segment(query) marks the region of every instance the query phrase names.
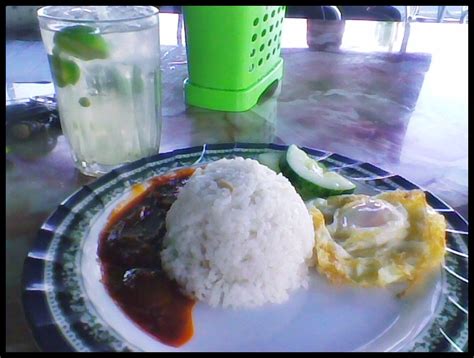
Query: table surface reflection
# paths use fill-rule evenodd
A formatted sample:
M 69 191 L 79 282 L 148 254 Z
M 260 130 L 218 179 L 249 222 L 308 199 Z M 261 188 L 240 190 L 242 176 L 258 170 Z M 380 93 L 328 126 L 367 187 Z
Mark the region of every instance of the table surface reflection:
M 230 113 L 187 107 L 183 98 L 183 82 L 187 75 L 185 44 L 177 14 L 160 14 L 160 25 L 162 52 L 162 72 L 163 129 L 160 152 L 208 143 L 246 142 L 259 143 L 295 144 L 339 153 L 355 159 L 372 163 L 386 170 L 402 176 L 439 196 L 468 220 L 468 78 L 468 26 L 459 24 L 401 23 L 358 21 L 325 21 L 286 18 L 283 24 L 282 55 L 284 62 L 284 79 L 277 89 L 265 97 L 249 112 Z M 61 132 L 54 132 L 16 144 L 7 155 L 6 178 L 6 326 L 6 351 L 37 351 L 22 311 L 20 282 L 23 262 L 41 224 L 60 202 L 81 186 L 93 180 L 80 174 L 73 166 L 67 142 Z M 21 82 L 50 81 L 48 63 L 40 41 L 7 40 L 6 49 L 7 100 L 52 92 L 52 85 L 26 84 Z

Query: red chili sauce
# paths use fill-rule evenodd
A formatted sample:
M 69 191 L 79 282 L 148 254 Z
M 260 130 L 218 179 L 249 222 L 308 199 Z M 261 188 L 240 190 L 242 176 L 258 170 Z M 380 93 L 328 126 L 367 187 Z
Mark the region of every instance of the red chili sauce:
M 186 168 L 167 175 L 151 178 L 149 188 L 139 184 L 133 188 L 132 198 L 119 206 L 113 211 L 99 237 L 98 254 L 101 262 L 102 280 L 109 294 L 121 308 L 137 325 L 163 343 L 176 347 L 183 345 L 193 336 L 194 331 L 192 317 L 192 311 L 195 301 L 186 297 L 180 292 L 176 282 L 170 280 L 162 270 L 160 256 L 162 241 L 166 231 L 165 224 L 166 213 L 176 198 L 178 190 L 194 172 L 194 168 Z

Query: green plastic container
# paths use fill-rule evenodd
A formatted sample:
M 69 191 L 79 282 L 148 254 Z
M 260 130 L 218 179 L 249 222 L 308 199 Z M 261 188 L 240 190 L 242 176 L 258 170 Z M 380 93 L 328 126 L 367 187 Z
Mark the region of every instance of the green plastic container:
M 186 102 L 190 105 L 209 109 L 234 112 L 245 111 L 253 107 L 257 102 L 262 93 L 271 85 L 282 78 L 283 70 L 283 60 L 280 56 L 280 49 L 282 26 L 285 10 L 285 6 L 184 6 L 183 10 L 185 29 L 189 76 L 185 81 L 184 87 Z

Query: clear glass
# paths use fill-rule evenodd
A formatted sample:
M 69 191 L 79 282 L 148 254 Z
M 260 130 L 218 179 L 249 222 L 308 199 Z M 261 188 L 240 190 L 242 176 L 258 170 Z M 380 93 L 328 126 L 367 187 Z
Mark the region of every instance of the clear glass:
M 158 9 L 150 6 L 48 6 L 37 10 L 42 37 L 48 56 L 55 87 L 62 129 L 72 149 L 72 155 L 78 169 L 86 175 L 98 176 L 118 166 L 159 152 L 161 125 L 160 55 Z

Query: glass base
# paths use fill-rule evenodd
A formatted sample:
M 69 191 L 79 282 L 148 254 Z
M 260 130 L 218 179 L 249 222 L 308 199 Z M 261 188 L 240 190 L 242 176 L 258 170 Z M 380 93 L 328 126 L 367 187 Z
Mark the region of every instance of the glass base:
M 98 162 L 87 162 L 76 157 L 75 153 L 71 152 L 71 155 L 76 168 L 83 174 L 88 176 L 95 177 L 99 177 L 109 172 L 114 169 L 133 162 L 145 157 L 159 153 L 159 146 L 157 148 L 148 152 L 143 154 L 142 157 L 138 157 L 131 159 L 123 161 L 125 162 L 110 165 L 97 163 Z
M 77 160 L 75 160 L 75 167 L 83 174 L 89 176 L 95 177 L 99 177 L 105 174 L 113 169 L 127 163 L 125 163 L 117 165 L 104 165 L 96 163 L 87 163 L 83 161 Z

